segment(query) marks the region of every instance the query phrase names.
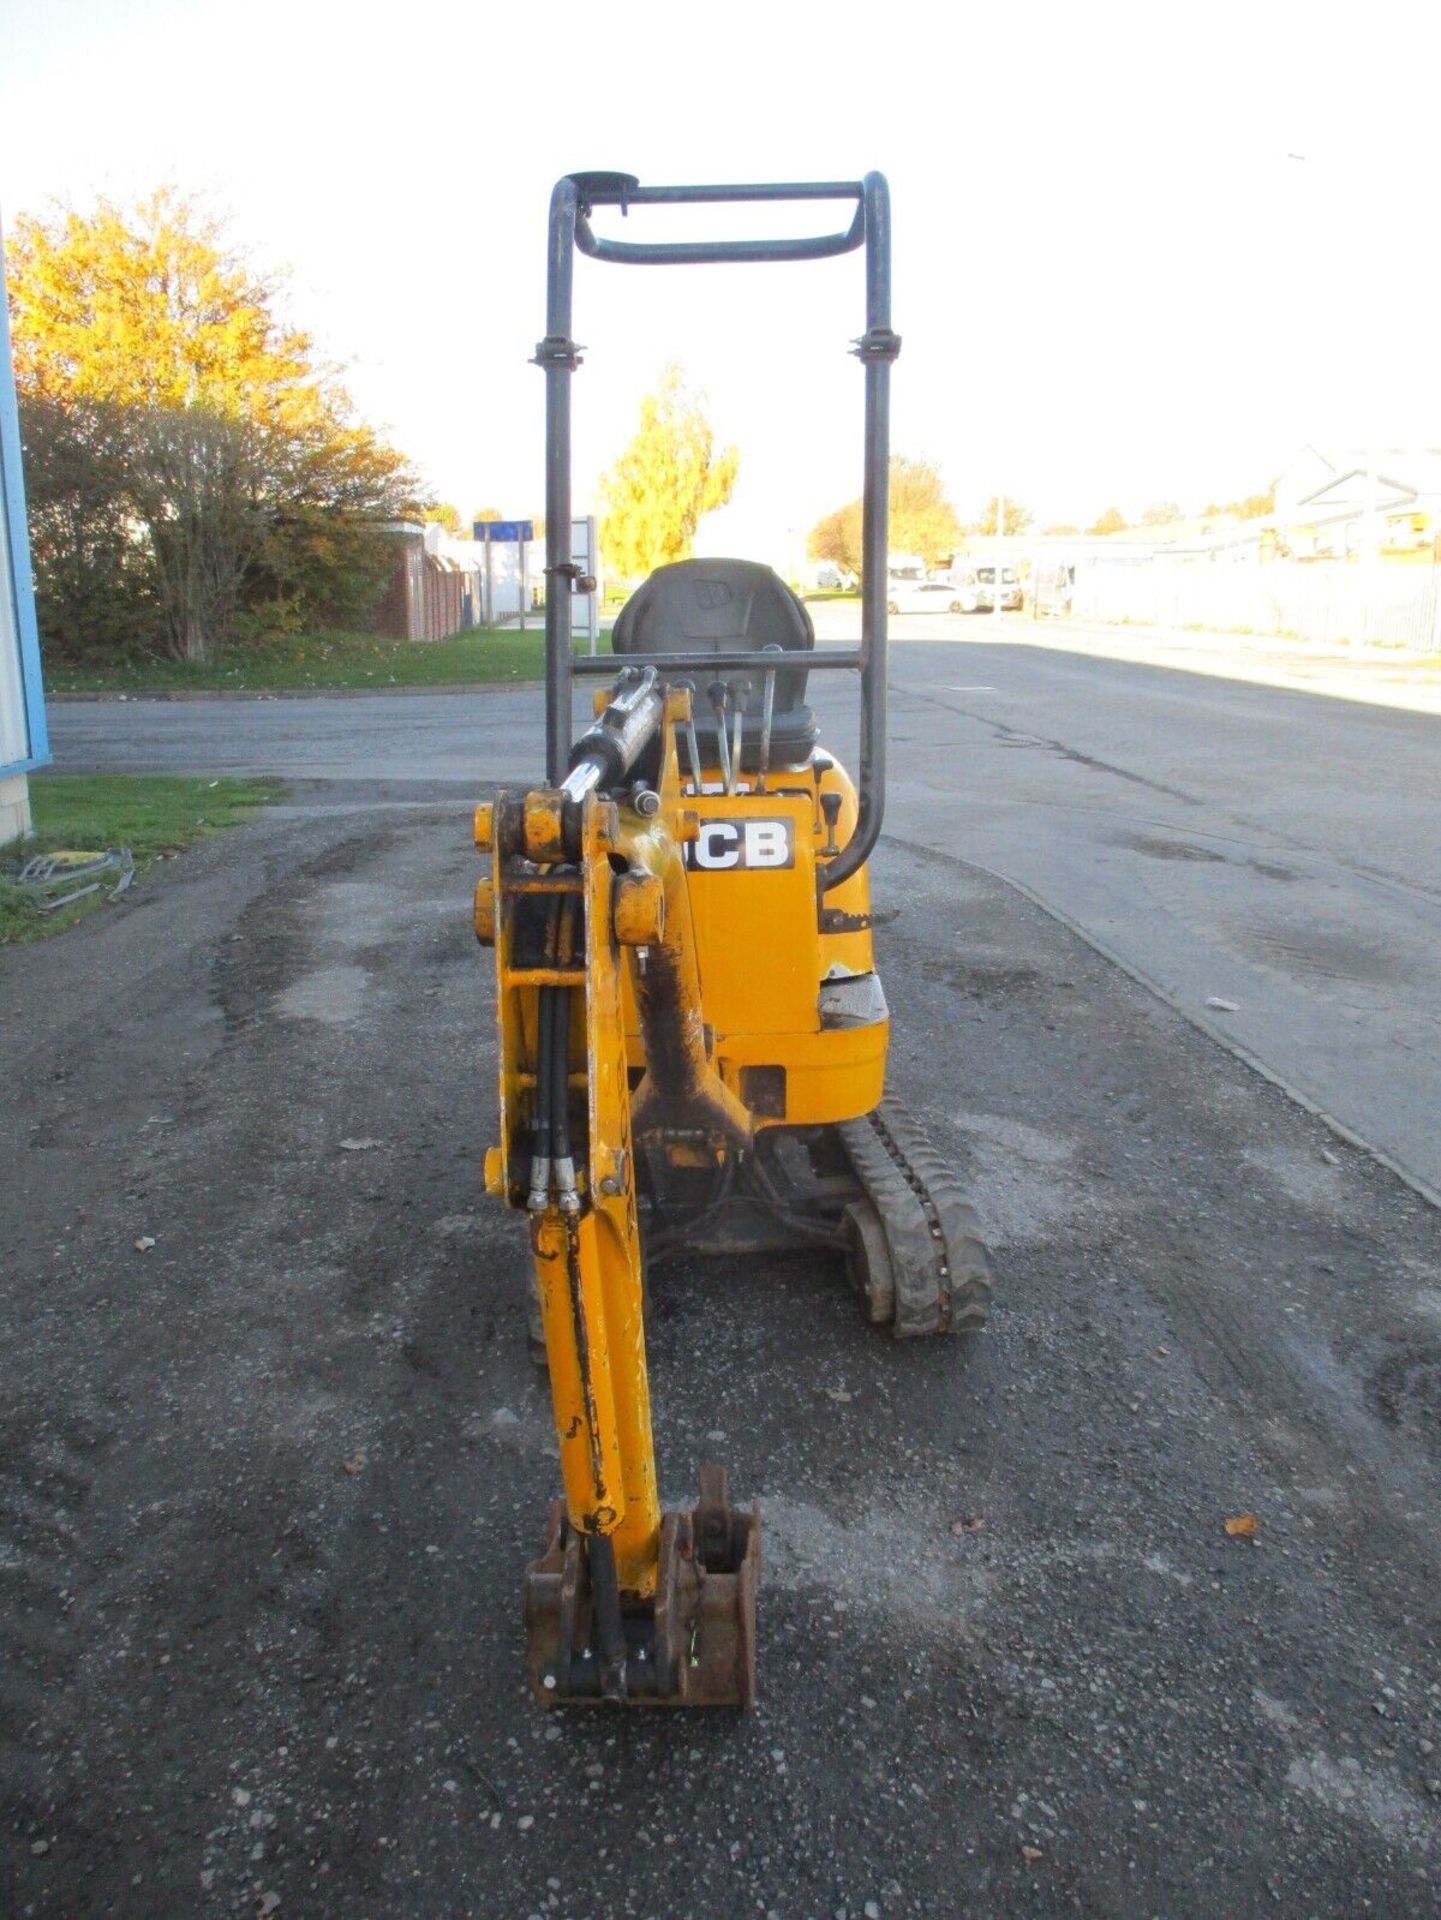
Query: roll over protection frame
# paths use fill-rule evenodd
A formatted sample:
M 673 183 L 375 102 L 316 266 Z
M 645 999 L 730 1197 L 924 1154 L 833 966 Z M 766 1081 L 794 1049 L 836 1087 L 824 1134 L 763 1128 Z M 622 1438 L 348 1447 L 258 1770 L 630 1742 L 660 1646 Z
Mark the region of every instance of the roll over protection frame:
M 887 621 L 885 583 L 888 534 L 889 377 L 901 344 L 890 323 L 890 218 L 887 180 L 876 171 L 855 182 L 642 187 L 636 177 L 611 171 L 565 175 L 553 188 L 550 207 L 546 334 L 534 355 L 546 378 L 546 700 L 547 780 L 554 788 L 565 780 L 570 759 L 572 675 L 615 672 L 611 659 L 573 659 L 569 584 L 576 572 L 571 546 L 571 377 L 582 362 L 572 334 L 574 257 L 577 250 L 596 260 L 637 265 L 759 263 L 822 259 L 865 248 L 866 328 L 852 348 L 865 370 L 861 648 L 813 652 L 805 668 L 859 670 L 862 690 L 857 826 L 843 849 L 817 876 L 823 893 L 841 884 L 866 862 L 881 832 L 885 790 Z M 597 237 L 589 220 L 596 207 L 642 208 L 647 206 L 793 202 L 854 202 L 854 213 L 845 229 L 815 236 L 751 241 L 633 242 Z M 749 672 L 758 665 L 755 653 L 705 655 L 706 671 Z M 697 655 L 678 653 L 647 656 L 660 675 L 697 671 Z

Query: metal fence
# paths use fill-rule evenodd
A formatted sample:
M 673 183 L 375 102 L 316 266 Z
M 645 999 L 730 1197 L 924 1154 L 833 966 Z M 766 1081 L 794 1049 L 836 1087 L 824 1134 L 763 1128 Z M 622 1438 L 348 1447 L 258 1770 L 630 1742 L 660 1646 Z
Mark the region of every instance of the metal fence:
M 1441 650 L 1441 565 L 1364 561 L 1229 563 L 1160 556 L 1133 561 L 1083 560 L 1077 565 L 1069 609 L 1073 617 L 1106 622 L 1133 622 L 1293 637 L 1320 645 L 1343 643 L 1385 645 L 1423 654 Z

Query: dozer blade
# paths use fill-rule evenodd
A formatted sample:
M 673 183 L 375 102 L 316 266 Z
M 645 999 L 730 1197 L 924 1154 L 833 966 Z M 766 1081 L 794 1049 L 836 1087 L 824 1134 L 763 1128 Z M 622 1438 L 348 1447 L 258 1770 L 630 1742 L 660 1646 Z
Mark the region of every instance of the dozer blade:
M 620 1596 L 626 1658 L 619 1665 L 602 1659 L 596 1601 L 586 1540 L 569 1525 L 560 1502 L 552 1505 L 547 1550 L 526 1569 L 525 1590 L 528 1671 L 534 1693 L 541 1704 L 710 1706 L 751 1707 L 755 1694 L 755 1601 L 760 1568 L 759 1509 L 737 1510 L 728 1505 L 725 1469 L 705 1464 L 699 1470 L 700 1498 L 694 1510 L 662 1514 L 657 1587 L 652 1600 Z
M 891 1098 L 870 1114 L 836 1129 L 864 1196 L 845 1210 L 851 1245 L 849 1266 L 871 1320 L 891 1323 L 898 1337 L 977 1331 L 987 1323 L 991 1287 L 989 1264 L 973 1211 L 952 1168 Z

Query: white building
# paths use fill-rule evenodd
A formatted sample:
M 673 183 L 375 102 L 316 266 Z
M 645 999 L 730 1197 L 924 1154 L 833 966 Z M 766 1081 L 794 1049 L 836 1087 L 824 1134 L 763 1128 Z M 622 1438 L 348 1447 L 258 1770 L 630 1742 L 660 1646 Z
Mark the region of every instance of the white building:
M 1300 450 L 1276 483 L 1274 522 L 1287 551 L 1299 558 L 1424 548 L 1433 544 L 1441 532 L 1441 449 L 1380 447 L 1334 449 L 1326 453 L 1310 445 Z

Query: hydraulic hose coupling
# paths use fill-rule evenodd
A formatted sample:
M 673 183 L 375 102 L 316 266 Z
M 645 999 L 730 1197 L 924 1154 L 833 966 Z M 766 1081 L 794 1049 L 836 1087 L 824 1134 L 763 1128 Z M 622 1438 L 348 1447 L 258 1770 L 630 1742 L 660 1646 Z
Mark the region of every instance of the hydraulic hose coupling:
M 570 1215 L 579 1214 L 581 1203 L 577 1187 L 575 1167 L 573 1157 L 567 1156 L 555 1161 L 555 1182 L 557 1189 L 557 1205 L 562 1214 Z

